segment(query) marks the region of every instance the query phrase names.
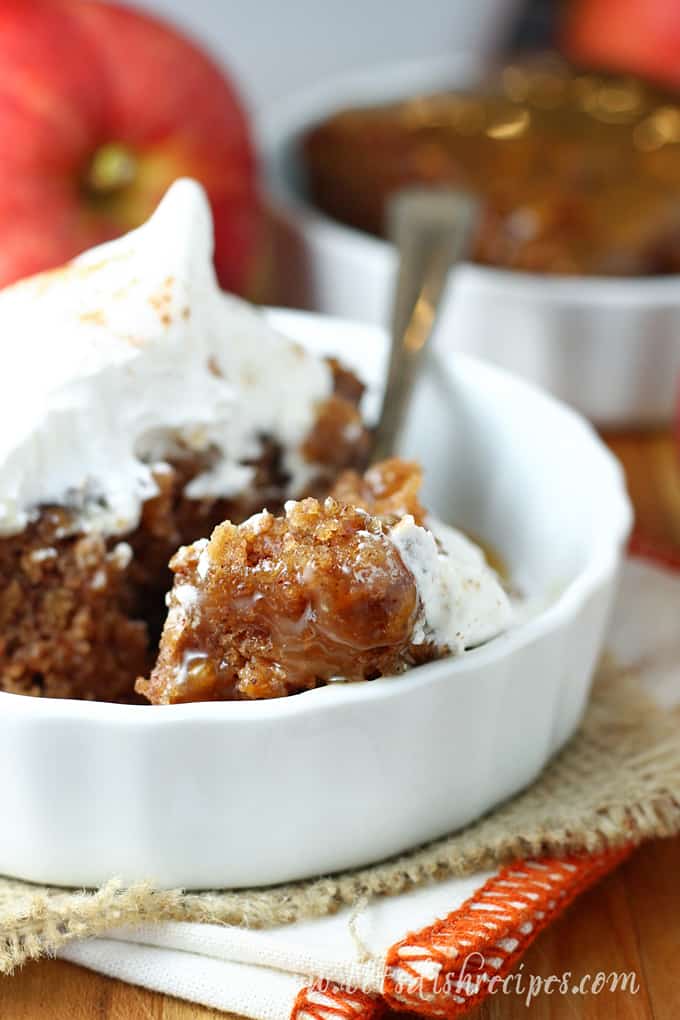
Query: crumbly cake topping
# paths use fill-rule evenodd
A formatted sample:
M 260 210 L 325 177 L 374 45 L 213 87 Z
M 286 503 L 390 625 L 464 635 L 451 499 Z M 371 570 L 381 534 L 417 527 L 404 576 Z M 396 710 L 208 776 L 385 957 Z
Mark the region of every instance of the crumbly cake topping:
M 400 517 L 411 515 L 417 524 L 422 524 L 426 516 L 426 512 L 419 500 L 419 492 L 422 482 L 422 468 L 418 463 L 395 457 L 380 462 L 361 474 L 355 470 L 344 471 L 337 479 L 334 485 L 332 494 L 339 501 L 364 508 L 372 514 L 385 518 Z
M 244 494 L 252 484 L 264 437 L 278 447 L 289 496 L 302 493 L 315 468 L 299 453 L 323 404 L 333 394 L 332 368 L 277 334 L 253 307 L 219 290 L 212 264 L 212 225 L 207 201 L 200 185 L 185 179 L 173 185 L 150 220 L 132 233 L 85 253 L 64 268 L 29 279 L 0 292 L 0 334 L 5 359 L 0 377 L 0 535 L 20 533 L 42 505 L 66 506 L 74 529 L 111 535 L 129 532 L 138 525 L 143 504 L 159 492 L 154 472 L 157 462 L 189 456 L 203 458 L 206 467 L 190 481 L 185 494 L 191 499 L 232 498 Z M 356 424 L 345 407 L 348 425 Z
M 362 477 L 350 471 L 339 478 L 332 498 L 286 502 L 283 517 L 262 510 L 239 526 L 226 522 L 217 527 L 210 538 L 181 549 L 170 564 L 175 576 L 158 661 L 148 680 L 139 680 L 136 690 L 155 703 L 279 697 L 330 682 L 363 680 L 398 673 L 410 666 L 482 642 L 509 626 L 511 612 L 506 595 L 480 549 L 459 533 L 427 518 L 423 527 L 403 507 L 425 517 L 418 500 L 419 466 L 395 459 L 375 466 Z
M 338 679 L 361 680 L 387 673 L 400 672 L 412 661 L 410 636 L 418 605 L 415 581 L 392 544 L 380 519 L 328 497 L 323 503 L 312 498 L 287 503 L 283 517 L 264 512 L 238 526 L 225 522 L 215 530 L 209 542 L 182 548 L 171 563 L 176 582 L 169 599 L 169 612 L 157 663 L 148 681 L 140 681 L 136 689 L 155 703 L 279 697 Z

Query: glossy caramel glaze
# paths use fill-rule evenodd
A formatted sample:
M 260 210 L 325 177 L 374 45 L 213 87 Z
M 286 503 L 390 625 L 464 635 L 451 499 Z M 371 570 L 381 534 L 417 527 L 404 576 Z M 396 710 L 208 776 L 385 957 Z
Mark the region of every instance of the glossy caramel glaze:
M 582 72 L 571 68 L 555 57 L 507 66 L 474 91 L 417 96 L 390 105 L 344 110 L 312 129 L 302 144 L 311 198 L 335 219 L 374 233 L 382 233 L 388 197 L 404 185 L 451 185 L 470 190 L 483 199 L 484 211 L 474 250 L 474 260 L 486 264 L 546 273 L 627 275 L 673 273 L 680 269 L 680 99 L 634 78 Z
M 405 512 L 424 513 L 416 497 L 421 473 L 415 465 L 393 460 L 371 469 L 363 479 L 351 471 L 340 477 L 334 495 L 321 502 L 311 498 L 287 505 L 285 516 L 276 518 L 266 510 L 237 527 L 228 521 L 216 528 L 209 542 L 182 549 L 170 564 L 176 576 L 158 662 L 149 679 L 138 681 L 137 690 L 155 703 L 278 697 L 340 679 L 354 681 L 400 672 L 408 666 L 434 657 L 442 651 L 428 645 L 413 646 L 411 636 L 419 605 L 415 581 L 387 535 L 390 526 Z

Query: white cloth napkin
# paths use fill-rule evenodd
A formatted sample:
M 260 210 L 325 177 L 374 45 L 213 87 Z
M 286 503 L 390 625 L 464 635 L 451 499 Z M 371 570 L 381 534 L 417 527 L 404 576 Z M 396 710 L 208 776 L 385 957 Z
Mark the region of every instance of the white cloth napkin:
M 489 873 L 450 881 L 372 903 L 354 917 L 351 910 L 343 910 L 333 916 L 306 922 L 300 922 L 267 931 L 249 931 L 235 927 L 186 923 L 167 923 L 117 931 L 111 936 L 69 944 L 60 956 L 117 978 L 216 1008 L 261 1020 L 290 1020 L 297 995 L 319 977 L 351 989 L 378 994 L 382 989 L 385 952 L 411 929 L 419 929 L 456 909 L 489 877 Z
M 116 978 L 218 1009 L 262 1020 L 305 1020 L 342 1013 L 357 1020 L 371 1016 L 384 989 L 388 951 L 410 932 L 426 929 L 438 919 L 447 918 L 449 936 L 461 906 L 467 901 L 467 917 L 485 917 L 491 944 L 498 947 L 486 958 L 487 972 L 508 967 L 522 947 L 551 916 L 585 883 L 569 876 L 570 864 L 531 864 L 519 871 L 487 872 L 461 879 L 450 879 L 434 885 L 339 912 L 334 916 L 263 931 L 249 931 L 238 927 L 187 923 L 166 923 L 116 930 L 106 937 L 75 942 L 62 949 L 60 957 Z M 637 560 L 626 564 L 608 645 L 625 666 L 645 666 L 645 687 L 664 707 L 680 704 L 680 577 Z M 453 988 L 451 1004 L 466 1012 L 473 1000 Z M 432 978 L 433 959 L 422 952 L 424 978 Z M 555 882 L 545 902 L 539 900 L 551 882 Z M 343 991 L 335 991 L 319 981 L 340 985 Z M 448 952 L 460 955 L 460 944 L 453 950 L 449 939 Z M 653 650 L 655 668 L 646 668 Z M 499 894 L 512 897 L 499 905 Z M 496 924 L 502 932 L 494 944 Z M 526 884 L 537 876 L 535 889 Z

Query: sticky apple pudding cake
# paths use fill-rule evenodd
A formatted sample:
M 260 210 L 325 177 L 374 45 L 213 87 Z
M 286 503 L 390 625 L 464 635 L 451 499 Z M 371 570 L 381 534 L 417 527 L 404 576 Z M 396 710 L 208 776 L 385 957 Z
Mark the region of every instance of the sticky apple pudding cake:
M 326 493 L 341 470 L 364 463 L 368 438 L 359 413 L 360 383 L 339 365 L 311 355 L 275 332 L 258 311 L 219 290 L 212 265 L 212 226 L 206 198 L 195 182 L 177 181 L 147 224 L 122 238 L 88 252 L 60 270 L 33 277 L 0 292 L 0 329 L 7 354 L 0 382 L 0 687 L 10 692 L 108 700 L 134 699 L 134 679 L 151 671 L 165 614 L 163 600 L 172 579 L 166 563 L 177 548 L 210 533 L 225 518 L 238 522 L 265 506 L 277 514 L 288 499 Z
M 460 533 L 428 517 L 419 502 L 420 470 L 416 465 L 392 459 L 371 468 L 363 478 L 351 471 L 340 476 L 328 498 L 288 501 L 280 517 L 264 509 L 239 525 L 227 521 L 217 526 L 210 537 L 180 549 L 170 563 L 176 579 L 168 600 L 169 612 L 161 640 L 158 661 L 149 678 L 138 681 L 136 690 L 156 704 L 232 699 L 254 699 L 280 697 L 336 681 L 368 680 L 401 672 L 411 666 L 482 643 L 508 627 L 512 613 L 508 596 L 479 548 Z
M 572 68 L 555 56 L 506 66 L 477 89 L 417 96 L 393 104 L 343 110 L 313 128 L 303 141 L 303 158 L 311 198 L 320 208 L 339 221 L 379 235 L 385 228 L 385 206 L 391 194 L 405 185 L 453 185 L 480 194 L 485 208 L 474 252 L 475 262 L 536 272 L 567 274 L 649 275 L 680 272 L 680 97 L 634 78 L 592 73 Z

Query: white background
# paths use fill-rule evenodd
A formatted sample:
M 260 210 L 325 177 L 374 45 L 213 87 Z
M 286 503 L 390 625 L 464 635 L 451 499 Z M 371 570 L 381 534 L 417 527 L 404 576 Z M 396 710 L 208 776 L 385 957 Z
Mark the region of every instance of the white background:
M 228 64 L 250 106 L 260 109 L 330 74 L 350 68 L 369 67 L 400 60 L 458 52 L 488 53 L 502 40 L 513 13 L 521 5 L 515 0 L 355 0 L 214 0 L 137 0 L 138 5 L 172 18 L 186 28 Z

